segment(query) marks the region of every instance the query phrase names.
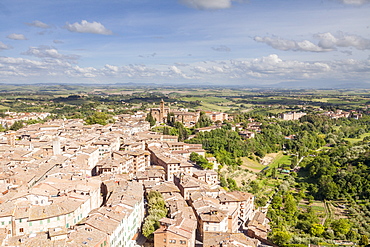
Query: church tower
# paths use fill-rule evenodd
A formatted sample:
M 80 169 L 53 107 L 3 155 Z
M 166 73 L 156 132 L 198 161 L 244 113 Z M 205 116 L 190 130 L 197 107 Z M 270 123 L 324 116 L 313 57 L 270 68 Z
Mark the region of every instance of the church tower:
M 165 122 L 164 118 L 165 116 L 164 117 L 165 112 L 164 105 L 164 101 L 165 100 L 161 99 L 160 106 L 159 118 L 161 122 Z

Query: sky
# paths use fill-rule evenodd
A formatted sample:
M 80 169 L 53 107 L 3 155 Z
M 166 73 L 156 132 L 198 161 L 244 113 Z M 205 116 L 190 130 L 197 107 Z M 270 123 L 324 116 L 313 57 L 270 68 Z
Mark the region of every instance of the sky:
M 0 83 L 79 83 L 83 84 L 142 83 L 201 85 L 213 84 L 218 85 L 267 85 L 283 82 L 288 82 L 300 85 L 308 85 L 315 82 L 348 84 L 362 82 L 370 82 L 370 0 L 103 0 L 1 0 L 0 5 Z

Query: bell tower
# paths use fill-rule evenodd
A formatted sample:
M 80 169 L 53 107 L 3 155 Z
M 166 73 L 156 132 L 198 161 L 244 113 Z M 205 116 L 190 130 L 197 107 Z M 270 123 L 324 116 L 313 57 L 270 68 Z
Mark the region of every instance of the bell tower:
M 162 98 L 160 104 L 160 109 L 159 116 L 160 122 L 165 122 L 164 119 L 165 116 L 164 115 L 165 112 L 164 107 L 164 101 Z

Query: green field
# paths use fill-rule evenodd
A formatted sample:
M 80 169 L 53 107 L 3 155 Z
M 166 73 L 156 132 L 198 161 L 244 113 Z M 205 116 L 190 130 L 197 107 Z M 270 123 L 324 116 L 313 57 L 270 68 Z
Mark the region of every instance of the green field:
M 184 97 L 180 98 L 181 101 L 190 102 L 199 102 L 200 106 L 198 107 L 202 109 L 202 110 L 215 111 L 225 112 L 231 109 L 231 106 L 227 106 L 230 104 L 230 105 L 234 105 L 235 104 L 231 101 L 227 99 L 219 97 L 207 96 L 205 97 Z
M 252 171 L 257 172 L 258 172 L 265 168 L 267 166 L 262 165 L 258 162 L 246 157 L 243 157 L 241 158 L 243 162 L 243 167 L 244 167 Z
M 201 105 L 201 106 L 203 110 L 216 111 L 223 112 L 227 111 L 231 109 L 231 107 L 215 105 L 216 104 L 202 102 Z
M 289 155 L 285 155 L 281 152 L 278 153 L 280 154 L 278 154 L 270 165 L 271 168 L 276 167 L 278 167 L 279 164 L 291 165 L 291 156 Z
M 365 133 L 361 135 L 360 134 L 360 138 L 344 138 L 344 140 L 351 142 L 349 143 L 354 143 L 358 142 L 363 141 L 364 138 L 368 136 L 370 136 L 370 133 Z
M 247 157 L 243 157 L 241 158 L 243 162 L 243 168 L 246 168 L 251 171 L 255 172 L 259 172 L 264 169 L 264 168 L 269 167 L 266 172 L 267 177 L 271 171 L 271 168 L 277 167 L 282 164 L 290 166 L 291 164 L 291 156 L 287 155 L 285 155 L 281 152 L 280 152 L 276 154 L 268 154 L 265 156 L 270 157 L 271 161 L 272 162 L 267 165 L 260 164 L 259 162 L 251 159 Z
M 209 96 L 207 97 L 182 97 L 181 100 L 186 101 L 199 101 L 209 103 L 214 103 L 212 104 L 219 103 L 229 103 L 230 101 L 230 100 L 223 98 L 219 97 L 215 97 Z

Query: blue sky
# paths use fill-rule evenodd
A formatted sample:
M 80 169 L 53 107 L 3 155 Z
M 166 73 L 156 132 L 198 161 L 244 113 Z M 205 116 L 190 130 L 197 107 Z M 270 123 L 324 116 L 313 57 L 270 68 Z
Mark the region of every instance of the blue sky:
M 0 83 L 124 83 L 128 82 L 141 83 L 202 84 L 220 84 L 263 85 L 289 81 L 306 85 L 315 81 L 347 83 L 370 82 L 370 0 L 194 0 L 51 0 L 2 0 L 0 6 Z

